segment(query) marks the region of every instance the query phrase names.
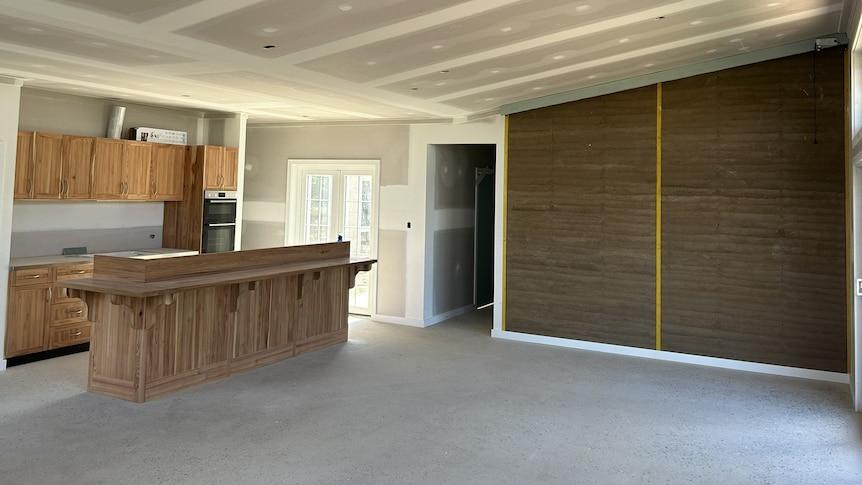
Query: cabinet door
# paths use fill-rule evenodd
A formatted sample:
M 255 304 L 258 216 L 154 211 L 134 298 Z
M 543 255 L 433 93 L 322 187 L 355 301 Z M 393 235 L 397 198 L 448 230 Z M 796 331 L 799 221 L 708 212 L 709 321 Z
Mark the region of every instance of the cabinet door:
M 35 137 L 33 157 L 33 168 L 34 172 L 33 183 L 34 198 L 41 199 L 56 199 L 60 197 L 61 188 L 62 148 L 62 135 L 37 133 Z
M 6 334 L 5 351 L 7 358 L 41 351 L 46 349 L 46 323 L 48 304 L 50 297 L 50 286 L 39 286 L 17 287 L 10 290 L 9 308 Z
M 62 197 L 68 199 L 89 199 L 91 195 L 91 176 L 92 170 L 94 137 L 63 136 L 62 163 Z
M 224 147 L 212 146 L 204 146 L 204 165 L 205 189 L 211 189 L 216 190 L 222 188 L 223 172 L 223 165 L 222 163 Z
M 183 181 L 186 150 L 185 146 L 171 145 L 154 145 L 151 169 L 152 187 L 152 200 L 181 201 L 183 197 Z
M 126 185 L 126 190 L 125 194 L 127 199 L 136 200 L 145 200 L 150 198 L 150 169 L 153 144 L 145 142 L 127 141 L 126 140 L 123 159 L 123 179 Z
M 32 162 L 33 136 L 33 132 L 19 132 L 17 138 L 16 163 L 14 189 L 14 199 L 27 199 L 33 197 L 32 190 L 33 167 Z
M 103 200 L 122 199 L 125 192 L 125 187 L 122 175 L 124 144 L 122 140 L 106 139 L 100 139 L 95 140 L 93 162 L 93 198 Z
M 237 190 L 238 168 L 238 148 L 224 148 L 223 161 L 222 165 L 223 169 L 223 180 L 222 187 L 226 190 Z

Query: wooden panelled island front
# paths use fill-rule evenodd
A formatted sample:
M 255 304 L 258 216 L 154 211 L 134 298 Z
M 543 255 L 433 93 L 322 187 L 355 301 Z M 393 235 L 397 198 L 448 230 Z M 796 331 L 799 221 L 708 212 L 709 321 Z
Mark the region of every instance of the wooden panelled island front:
M 88 385 L 89 391 L 138 402 L 143 402 L 173 391 L 341 342 L 347 340 L 348 293 L 358 272 L 369 270 L 376 259 L 350 259 L 348 243 L 334 243 L 168 258 L 148 259 L 95 256 L 93 277 L 61 283 L 87 304 L 92 327 Z

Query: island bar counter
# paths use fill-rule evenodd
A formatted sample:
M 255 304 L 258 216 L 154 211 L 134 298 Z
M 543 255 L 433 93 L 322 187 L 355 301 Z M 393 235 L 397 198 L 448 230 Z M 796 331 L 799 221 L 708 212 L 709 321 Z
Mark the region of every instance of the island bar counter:
M 95 255 L 93 277 L 60 283 L 70 294 L 85 301 L 92 323 L 88 384 L 89 391 L 138 402 L 143 402 L 167 393 L 345 341 L 347 337 L 348 293 L 358 272 L 371 270 L 374 259 L 351 259 L 349 242 L 343 242 L 147 260 Z

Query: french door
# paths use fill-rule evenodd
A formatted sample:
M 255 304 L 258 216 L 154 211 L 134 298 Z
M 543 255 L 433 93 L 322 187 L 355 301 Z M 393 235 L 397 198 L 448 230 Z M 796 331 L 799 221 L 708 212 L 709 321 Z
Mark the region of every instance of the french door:
M 377 245 L 378 163 L 374 161 L 336 161 L 332 160 L 306 161 L 290 160 L 289 165 L 288 218 L 286 232 L 287 244 L 308 244 L 338 241 L 339 237 L 351 243 L 351 257 L 377 257 Z M 349 296 L 349 309 L 351 313 L 371 315 L 374 309 L 376 282 L 376 271 L 372 271 L 357 274 L 356 283 Z

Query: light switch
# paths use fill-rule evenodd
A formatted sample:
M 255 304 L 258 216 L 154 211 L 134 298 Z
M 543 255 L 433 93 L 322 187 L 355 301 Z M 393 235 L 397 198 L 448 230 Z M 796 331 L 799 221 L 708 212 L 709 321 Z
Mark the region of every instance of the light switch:
M 857 279 L 856 282 L 856 295 L 858 296 L 862 296 L 862 279 Z

